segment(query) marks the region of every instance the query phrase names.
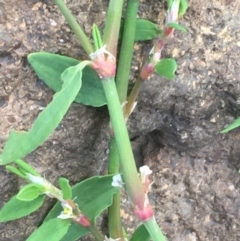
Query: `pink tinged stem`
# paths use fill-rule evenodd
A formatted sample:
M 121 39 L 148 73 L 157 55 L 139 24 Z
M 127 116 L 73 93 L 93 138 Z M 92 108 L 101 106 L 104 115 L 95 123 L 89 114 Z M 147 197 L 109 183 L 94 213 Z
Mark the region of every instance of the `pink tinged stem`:
M 134 210 L 135 215 L 141 220 L 144 221 L 149 219 L 153 217 L 154 215 L 152 207 L 149 203 L 143 208 L 145 209 L 140 210 L 142 209 L 138 209 L 137 206 Z
M 144 81 L 145 80 L 154 72 L 154 65 L 151 63 L 146 63 L 141 70 L 140 74 L 139 75 L 140 79 Z
M 115 76 L 116 68 L 116 60 L 115 58 L 110 52 L 106 50 L 106 46 L 105 45 L 99 49 L 95 52 L 89 55 L 90 59 L 93 61 L 91 65 L 91 66 L 98 74 L 100 78 L 106 78 L 113 77 Z

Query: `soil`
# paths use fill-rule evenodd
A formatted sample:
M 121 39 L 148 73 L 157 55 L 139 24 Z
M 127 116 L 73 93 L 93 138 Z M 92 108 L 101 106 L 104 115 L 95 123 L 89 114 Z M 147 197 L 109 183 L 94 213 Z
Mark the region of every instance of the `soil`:
M 152 177 L 154 182 L 150 198 L 156 212 L 156 218 L 169 241 L 233 241 L 240 240 L 240 166 L 240 131 L 237 129 L 225 135 L 220 134 L 220 130 L 240 115 L 240 86 L 239 82 L 240 68 L 240 2 L 236 0 L 207 0 L 197 1 L 191 0 L 189 10 L 180 23 L 189 29 L 187 34 L 176 33 L 174 39 L 164 49 L 163 56 L 173 56 L 178 62 L 177 78 L 170 82 L 156 75 L 144 84 L 138 100 L 138 104 L 129 121 L 128 125 L 138 166 L 148 164 L 154 173 Z M 1 0 L 0 6 L 0 143 L 2 148 L 11 130 L 28 130 L 38 114 L 51 100 L 53 93 L 42 81 L 37 78 L 26 59 L 29 52 L 46 51 L 66 55 L 80 59 L 87 58 L 77 41 L 52 1 Z M 72 185 L 89 176 L 106 173 L 108 146 L 108 117 L 106 108 L 93 108 L 74 103 L 60 125 L 47 141 L 33 153 L 24 159 L 35 166 L 37 170 L 49 180 L 55 183 L 59 176 L 69 177 Z M 40 210 L 21 220 L 0 224 L 0 241 L 24 241 L 35 228 L 39 226 L 54 202 L 49 199 Z M 80 2 L 76 0 L 66 0 L 68 5 L 89 36 L 93 22 L 102 28 L 107 9 L 108 1 L 84 0 Z M 4 167 L 0 167 L 0 207 L 18 191 L 23 182 L 16 177 L 6 172 Z M 141 1 L 139 16 L 153 21 L 161 26 L 165 15 L 165 1 Z M 152 41 L 142 44 L 136 42 L 132 80 L 144 58 L 151 48 Z M 122 214 L 128 232 L 132 231 L 137 222 L 131 215 L 128 200 L 124 198 Z M 90 236 L 80 240 L 92 240 Z

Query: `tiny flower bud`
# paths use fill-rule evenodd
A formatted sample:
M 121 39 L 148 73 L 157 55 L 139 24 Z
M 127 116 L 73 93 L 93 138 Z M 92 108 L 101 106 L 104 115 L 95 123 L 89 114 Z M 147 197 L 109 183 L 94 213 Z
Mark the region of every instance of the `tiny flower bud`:
M 82 216 L 77 220 L 78 223 L 85 227 L 89 227 L 91 224 L 90 220 L 84 215 L 80 215 Z

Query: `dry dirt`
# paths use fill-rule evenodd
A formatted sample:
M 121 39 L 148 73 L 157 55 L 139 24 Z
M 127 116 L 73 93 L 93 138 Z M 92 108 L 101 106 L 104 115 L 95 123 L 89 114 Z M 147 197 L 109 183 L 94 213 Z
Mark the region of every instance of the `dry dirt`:
M 236 0 L 191 0 L 189 10 L 181 23 L 188 28 L 188 34 L 176 33 L 174 39 L 164 50 L 163 55 L 175 57 L 179 65 L 176 79 L 170 82 L 154 75 L 143 87 L 137 107 L 129 120 L 129 129 L 138 165 L 148 164 L 154 171 L 154 183 L 151 195 L 151 201 L 155 207 L 157 220 L 169 241 L 240 241 L 240 175 L 238 171 L 240 167 L 239 155 L 240 151 L 240 131 L 236 130 L 222 136 L 219 131 L 240 114 L 240 87 L 239 83 L 240 69 L 240 2 Z M 35 75 L 27 62 L 26 56 L 31 52 L 44 51 L 66 55 L 80 59 L 86 57 L 72 33 L 52 1 L 0 0 L 0 143 L 2 148 L 11 130 L 27 130 L 40 111 L 51 100 L 53 93 Z M 80 105 L 74 103 L 57 129 L 46 142 L 33 153 L 27 156 L 26 160 L 51 181 L 55 182 L 59 176 L 67 176 L 72 184 L 92 175 L 106 173 L 106 164 L 108 149 L 108 135 L 107 131 L 108 119 L 106 108 L 93 108 Z M 23 241 L 42 221 L 53 204 L 50 200 L 40 210 L 26 218 L 17 221 L 0 224 L 0 241 Z M 102 28 L 106 13 L 108 1 L 84 0 L 68 0 L 67 3 L 89 35 L 94 22 Z M 16 193 L 22 183 L 19 179 L 5 171 L 4 167 L 0 167 L 0 207 Z M 141 1 L 139 17 L 149 19 L 161 25 L 165 14 L 164 1 Z M 134 61 L 133 76 L 140 65 L 141 59 L 151 48 L 150 40 L 143 45 L 136 44 Z M 124 200 L 122 215 L 130 233 L 136 222 L 128 212 L 128 201 Z M 90 236 L 81 240 L 91 240 Z

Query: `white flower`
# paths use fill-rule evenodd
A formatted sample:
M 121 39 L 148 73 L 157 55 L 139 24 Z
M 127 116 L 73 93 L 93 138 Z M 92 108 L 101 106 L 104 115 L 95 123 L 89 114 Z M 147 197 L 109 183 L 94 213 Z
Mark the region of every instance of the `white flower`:
M 73 214 L 73 210 L 71 206 L 66 202 L 62 202 L 61 204 L 63 208 L 63 210 L 59 216 L 56 218 L 65 219 L 75 218 L 75 215 Z
M 122 178 L 120 174 L 117 174 L 113 176 L 113 180 L 111 185 L 115 187 L 119 187 L 122 188 L 124 184 L 122 180 Z
M 145 184 L 146 179 L 148 176 L 149 175 L 152 173 L 152 169 L 151 171 L 150 168 L 146 165 L 143 166 L 139 168 L 140 174 L 140 178 L 143 184 L 144 182 Z

